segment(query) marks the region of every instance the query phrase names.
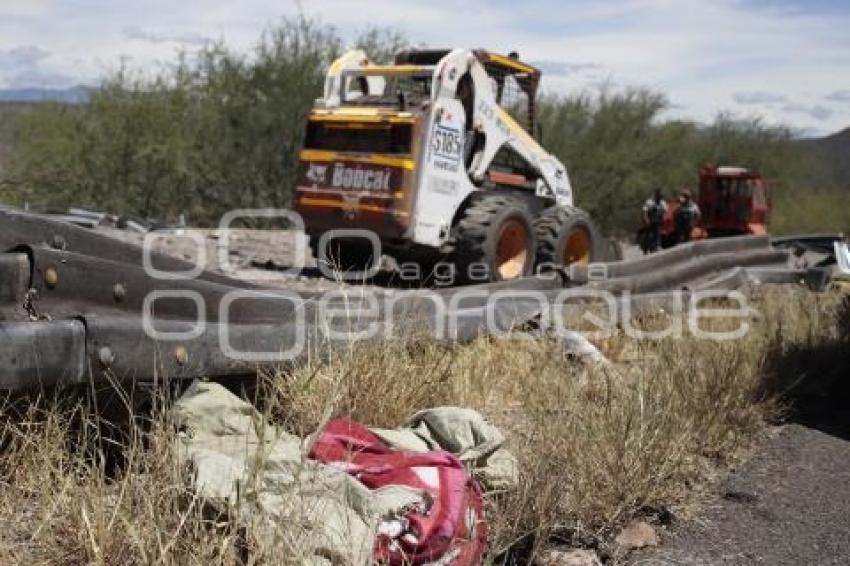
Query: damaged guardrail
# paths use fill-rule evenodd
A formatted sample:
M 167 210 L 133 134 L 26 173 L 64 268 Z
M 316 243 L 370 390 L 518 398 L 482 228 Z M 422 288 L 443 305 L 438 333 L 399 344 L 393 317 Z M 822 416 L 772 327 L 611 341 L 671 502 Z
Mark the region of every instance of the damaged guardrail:
M 397 334 L 420 332 L 461 343 L 482 335 L 509 331 L 520 324 L 539 319 L 544 311 L 574 289 L 605 292 L 635 302 L 639 296 L 654 297 L 645 304 L 656 304 L 659 294 L 676 290 L 731 289 L 754 280 L 792 282 L 814 278 L 809 271 L 790 268 L 790 251 L 774 248 L 767 237 L 742 237 L 694 242 L 632 261 L 575 266 L 565 272 L 553 272 L 514 281 L 448 289 L 401 290 L 349 287 L 329 292 L 263 288 L 207 270 L 179 279 L 154 277 L 145 266 L 154 266 L 159 273 L 185 273 L 193 270 L 192 264 L 54 219 L 16 211 L 0 210 L 0 335 L 0 389 L 15 390 L 110 379 L 147 381 L 252 375 L 258 368 L 298 362 L 306 353 L 351 340 L 352 335 L 381 340 L 390 329 Z

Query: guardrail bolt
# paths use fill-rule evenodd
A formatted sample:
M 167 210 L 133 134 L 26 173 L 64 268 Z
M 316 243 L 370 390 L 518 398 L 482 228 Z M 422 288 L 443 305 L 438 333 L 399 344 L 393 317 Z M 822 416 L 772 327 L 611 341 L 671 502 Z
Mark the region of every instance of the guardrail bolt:
M 55 288 L 58 283 L 58 278 L 59 278 L 57 270 L 53 266 L 46 269 L 44 276 L 45 283 L 47 287 L 52 289 Z
M 182 366 L 186 364 L 188 360 L 188 353 L 185 347 L 179 344 L 175 349 L 174 353 L 175 355 L 175 359 L 177 364 Z
M 63 236 L 59 234 L 54 234 L 51 239 L 50 244 L 53 248 L 59 250 L 63 251 L 67 249 L 67 242 Z
M 114 354 L 109 347 L 103 345 L 98 351 L 98 358 L 103 367 L 107 368 L 111 366 L 114 362 L 115 358 Z
M 126 289 L 124 285 L 120 283 L 116 283 L 113 288 L 113 292 L 114 298 L 116 302 L 122 302 L 126 296 Z

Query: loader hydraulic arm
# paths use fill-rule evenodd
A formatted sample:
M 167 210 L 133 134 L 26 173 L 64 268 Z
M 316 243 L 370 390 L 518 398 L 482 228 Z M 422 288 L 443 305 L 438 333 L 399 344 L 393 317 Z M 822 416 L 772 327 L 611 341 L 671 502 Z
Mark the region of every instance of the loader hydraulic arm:
M 540 175 L 537 181 L 537 195 L 553 199 L 561 206 L 573 206 L 572 192 L 566 170 L 561 162 L 546 152 L 523 127 L 502 108 L 497 101 L 491 79 L 483 66 L 472 51 L 465 49 L 456 49 L 443 59 L 437 69 L 432 93 L 434 97 L 452 98 L 458 95 L 460 81 L 471 79 L 473 95 L 471 129 L 465 134 L 483 137 L 483 145 L 471 161 L 469 175 L 475 183 L 481 182 L 491 167 L 496 156 L 504 147 L 518 156 Z

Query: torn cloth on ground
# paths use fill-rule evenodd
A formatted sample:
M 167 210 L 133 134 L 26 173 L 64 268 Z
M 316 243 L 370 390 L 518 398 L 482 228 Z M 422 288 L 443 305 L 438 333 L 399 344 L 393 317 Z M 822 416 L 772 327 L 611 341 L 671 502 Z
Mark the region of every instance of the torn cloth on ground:
M 463 464 L 503 470 L 490 473 L 505 482 L 516 473 L 512 458 L 501 448 L 502 436 L 475 411 L 446 407 L 423 412 L 434 422 L 443 423 L 446 433 L 432 439 L 430 433 L 419 436 L 410 428 L 394 431 L 400 437 L 420 445 L 401 449 L 383 434 L 393 431 L 370 430 L 349 420 L 332 421 L 310 444 L 312 458 L 304 455 L 309 444 L 271 424 L 253 407 L 218 384 L 195 382 L 175 404 L 174 411 L 181 433 L 177 444 L 181 459 L 192 467 L 191 485 L 201 498 L 223 509 L 251 529 L 262 547 L 279 558 L 283 552 L 304 564 L 366 564 L 375 559 L 387 563 L 463 565 L 480 563 L 484 553 L 486 532 L 479 489 Z M 423 421 L 414 419 L 412 426 L 420 426 Z
M 518 483 L 518 469 L 515 457 L 507 450 L 502 447 L 505 439 L 500 431 L 475 410 L 455 407 L 438 407 L 421 411 L 412 416 L 405 427 L 397 429 L 383 429 L 375 428 L 369 429 L 394 448 L 415 452 L 424 452 L 436 450 L 445 450 L 452 453 L 470 469 L 486 490 L 508 489 Z
M 484 522 L 481 494 L 475 481 L 456 457 L 446 451 L 412 452 L 393 449 L 361 424 L 345 419 L 332 420 L 317 437 L 310 454 L 312 458 L 342 470 L 355 477 L 371 490 L 395 486 L 405 486 L 423 494 L 423 500 L 406 508 L 390 510 L 381 520 L 374 556 L 378 562 L 397 565 L 430 563 L 451 553 L 453 564 L 473 565 L 481 563 L 486 545 L 486 526 Z

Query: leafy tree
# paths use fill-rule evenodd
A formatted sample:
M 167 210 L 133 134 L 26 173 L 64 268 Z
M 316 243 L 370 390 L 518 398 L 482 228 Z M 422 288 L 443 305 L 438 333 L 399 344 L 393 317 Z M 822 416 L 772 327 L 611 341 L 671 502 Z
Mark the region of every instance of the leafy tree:
M 378 64 L 388 64 L 393 62 L 395 54 L 399 51 L 413 47 L 410 42 L 403 34 L 396 30 L 384 28 L 369 28 L 360 35 L 354 43 L 354 47 L 362 50 L 366 53 L 370 60 Z

